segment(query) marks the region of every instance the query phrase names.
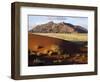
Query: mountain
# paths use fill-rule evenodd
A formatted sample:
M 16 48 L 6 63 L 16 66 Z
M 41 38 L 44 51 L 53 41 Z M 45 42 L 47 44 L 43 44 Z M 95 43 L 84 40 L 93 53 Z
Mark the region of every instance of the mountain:
M 30 32 L 34 32 L 47 33 L 87 33 L 88 32 L 87 29 L 86 29 L 83 27 L 78 25 L 74 25 L 70 23 L 61 22 L 59 23 L 55 23 L 52 21 L 49 22 L 44 24 L 41 24 L 36 26 L 31 30 L 30 31 Z

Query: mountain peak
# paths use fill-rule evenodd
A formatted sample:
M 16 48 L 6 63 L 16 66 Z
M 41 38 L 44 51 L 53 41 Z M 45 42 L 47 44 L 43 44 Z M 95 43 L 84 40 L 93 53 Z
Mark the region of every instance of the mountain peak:
M 52 21 L 49 22 L 45 24 L 51 24 L 51 25 L 55 23 Z
M 32 29 L 32 32 L 36 32 L 45 33 L 71 33 L 75 32 L 82 33 L 87 33 L 88 32 L 87 29 L 86 29 L 83 27 L 78 25 L 74 25 L 70 23 L 61 22 L 59 23 L 55 23 L 52 21 L 49 22 L 44 24 L 42 24 L 38 25 Z

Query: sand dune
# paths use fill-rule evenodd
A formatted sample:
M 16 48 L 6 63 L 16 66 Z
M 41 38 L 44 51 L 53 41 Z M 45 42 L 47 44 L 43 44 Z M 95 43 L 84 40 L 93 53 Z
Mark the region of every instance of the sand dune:
M 30 66 L 30 62 L 35 61 L 35 62 L 37 61 L 41 63 L 44 63 L 45 66 L 46 64 L 50 63 L 50 64 L 54 64 L 49 62 L 51 62 L 54 61 L 54 62 L 58 61 L 56 62 L 60 62 L 59 65 L 63 60 L 64 65 L 65 64 L 68 64 L 70 62 L 71 64 L 74 60 L 74 63 L 87 63 L 87 47 L 83 46 L 85 45 L 84 42 L 75 42 L 71 41 L 73 42 L 67 40 L 57 39 L 59 38 L 50 37 L 42 35 L 40 35 L 29 33 L 28 36 L 28 44 L 29 54 L 30 56 L 28 57 L 32 57 L 29 60 L 29 64 Z M 34 65 L 34 63 L 31 63 L 31 65 Z M 81 56 L 82 54 L 86 57 Z M 38 60 L 40 59 L 43 61 Z M 78 58 L 76 57 L 77 55 L 78 57 Z M 44 61 L 45 61 L 46 61 L 45 64 Z M 36 58 L 35 60 L 33 59 Z M 47 63 L 47 61 L 48 61 L 48 63 Z M 68 57 L 70 58 L 67 58 Z M 78 62 L 75 62 L 76 61 Z
M 52 37 L 65 40 L 72 41 L 87 41 L 88 37 L 86 33 L 33 33 L 31 34 L 41 35 L 45 36 Z

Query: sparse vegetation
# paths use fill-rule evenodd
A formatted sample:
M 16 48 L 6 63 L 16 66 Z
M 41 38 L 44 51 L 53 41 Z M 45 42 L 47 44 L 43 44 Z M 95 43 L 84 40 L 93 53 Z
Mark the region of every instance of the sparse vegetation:
M 41 35 L 45 36 L 52 37 L 65 40 L 74 41 L 87 41 L 88 37 L 86 33 L 32 33 L 34 34 Z
M 62 35 L 66 36 L 70 36 L 69 39 L 72 38 L 73 36 L 77 38 L 78 38 L 78 42 L 79 40 L 79 34 L 76 35 L 72 34 L 71 33 L 72 37 L 69 35 L 71 34 L 64 34 L 66 35 L 62 34 L 61 37 L 60 35 L 59 33 L 54 40 L 54 38 L 49 38 L 43 36 L 49 36 L 50 32 L 46 35 L 44 35 L 46 33 L 38 33 L 36 34 L 32 34 L 34 37 L 35 35 L 38 36 L 42 35 L 41 38 L 42 36 L 42 40 L 44 37 L 46 41 L 47 39 L 47 43 L 43 43 L 45 42 L 43 41 L 44 40 L 39 41 L 40 37 L 38 38 L 32 38 L 31 36 L 32 41 L 33 43 L 33 41 L 37 43 L 32 44 L 31 43 L 32 47 L 33 48 L 29 47 L 28 57 L 29 55 L 29 60 L 28 65 L 31 66 L 36 66 L 51 65 L 61 65 L 76 64 L 87 64 L 88 60 L 87 62 L 88 58 L 87 60 L 87 47 L 85 46 L 88 44 L 83 42 L 88 42 L 86 40 L 82 41 L 81 44 L 73 39 L 73 40 L 66 40 L 62 38 L 64 41 L 64 42 L 61 40 L 63 43 L 62 45 L 59 40 L 57 38 L 61 38 Z M 80 35 L 80 36 L 82 39 L 83 37 L 81 37 L 81 34 Z M 85 35 L 83 36 L 85 37 L 87 36 Z M 56 43 L 54 42 L 58 42 L 58 44 Z M 52 35 L 53 37 L 55 34 L 53 36 L 53 32 Z M 60 37 L 57 37 L 59 36 L 60 36 Z M 70 42 L 72 41 L 72 43 Z M 66 43 L 67 41 L 67 45 Z M 51 37 L 51 34 L 50 36 Z M 40 42 L 37 42 L 38 41 Z

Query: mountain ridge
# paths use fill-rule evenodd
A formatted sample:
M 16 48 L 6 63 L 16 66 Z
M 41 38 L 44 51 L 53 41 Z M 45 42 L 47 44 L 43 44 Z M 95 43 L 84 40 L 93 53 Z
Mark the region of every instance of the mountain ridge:
M 36 26 L 31 30 L 30 31 L 30 32 L 39 33 L 37 32 L 42 33 L 86 33 L 89 31 L 87 29 L 79 25 L 74 25 L 70 23 L 61 22 L 59 23 L 55 23 L 52 21 L 48 22 L 44 24 L 41 24 Z

